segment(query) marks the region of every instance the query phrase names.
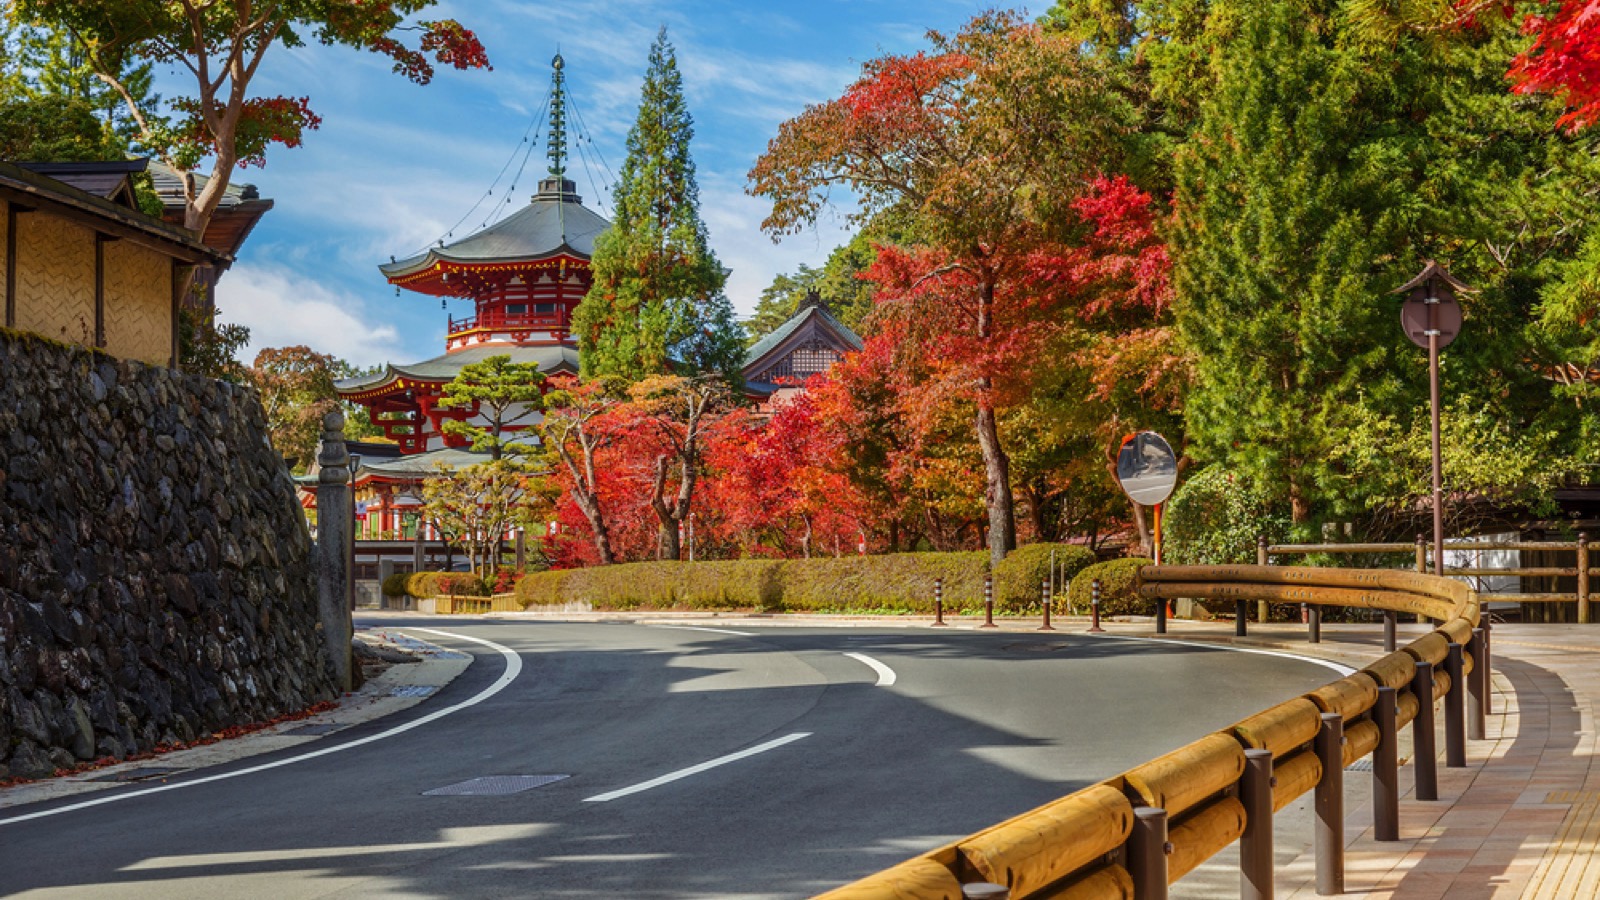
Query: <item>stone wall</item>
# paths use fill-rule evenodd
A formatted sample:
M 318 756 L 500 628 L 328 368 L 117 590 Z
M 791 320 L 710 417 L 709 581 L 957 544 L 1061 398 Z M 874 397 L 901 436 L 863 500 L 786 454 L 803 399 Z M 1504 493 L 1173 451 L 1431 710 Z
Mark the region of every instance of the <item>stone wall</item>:
M 320 637 L 310 539 L 288 473 L 267 442 L 263 412 L 252 391 L 0 329 L 0 777 L 38 777 L 76 762 L 149 750 L 159 743 L 195 738 L 225 726 L 265 720 L 336 696 Z

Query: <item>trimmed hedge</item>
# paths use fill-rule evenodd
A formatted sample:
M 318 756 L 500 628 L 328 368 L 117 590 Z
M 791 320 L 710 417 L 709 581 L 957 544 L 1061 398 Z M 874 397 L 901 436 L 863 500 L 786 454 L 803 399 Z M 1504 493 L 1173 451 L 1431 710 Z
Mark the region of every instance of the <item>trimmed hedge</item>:
M 1092 583 L 1095 579 L 1101 580 L 1100 611 L 1102 616 L 1129 615 L 1155 615 L 1154 602 L 1137 595 L 1137 575 L 1141 567 L 1153 564 L 1149 558 L 1131 557 L 1087 566 L 1073 578 L 1069 591 L 1069 602 L 1075 611 L 1087 611 L 1091 606 Z
M 420 599 L 442 596 L 490 597 L 491 593 L 488 587 L 480 577 L 471 573 L 459 572 L 420 572 L 405 575 L 406 581 L 405 593 Z
M 620 610 L 644 609 L 767 610 L 778 609 L 780 587 L 777 572 L 782 563 L 773 559 L 695 562 L 644 562 L 587 568 L 530 573 L 517 584 L 516 597 L 523 606 L 548 606 L 587 601 L 597 608 Z
M 1040 598 L 1042 583 L 1050 578 L 1051 553 L 1055 554 L 1057 566 L 1063 570 L 1063 586 L 1085 568 L 1095 563 L 1096 557 L 1093 552 L 1079 545 L 1052 543 L 1040 543 L 1022 546 L 1010 553 L 995 570 L 996 610 L 1017 614 L 1038 614 L 1042 612 Z
M 387 597 L 401 597 L 407 595 L 407 589 L 411 573 L 399 572 L 390 575 L 381 582 L 381 593 Z
M 905 613 L 932 614 L 935 580 L 942 579 L 946 612 L 953 614 L 981 612 L 988 555 L 986 551 L 946 553 L 910 553 L 801 560 L 747 560 L 696 562 L 652 562 L 530 573 L 517 584 L 516 597 L 525 607 L 587 602 L 599 610 L 674 609 Z M 1021 548 L 1008 556 L 995 574 L 996 610 L 1006 613 L 1038 612 L 1040 583 L 1049 576 L 1050 550 L 1055 549 L 1068 577 L 1093 561 L 1092 553 L 1076 545 L 1039 544 Z

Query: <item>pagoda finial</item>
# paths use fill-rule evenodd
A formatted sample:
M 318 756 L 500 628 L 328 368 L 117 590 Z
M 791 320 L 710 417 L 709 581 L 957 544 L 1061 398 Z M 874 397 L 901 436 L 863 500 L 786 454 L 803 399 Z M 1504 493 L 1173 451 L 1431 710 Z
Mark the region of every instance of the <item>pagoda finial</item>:
M 567 154 L 566 132 L 564 116 L 565 112 L 564 81 L 564 61 L 559 51 L 552 61 L 553 70 L 550 109 L 550 128 L 548 156 L 551 163 L 549 173 L 553 178 L 564 179 Z

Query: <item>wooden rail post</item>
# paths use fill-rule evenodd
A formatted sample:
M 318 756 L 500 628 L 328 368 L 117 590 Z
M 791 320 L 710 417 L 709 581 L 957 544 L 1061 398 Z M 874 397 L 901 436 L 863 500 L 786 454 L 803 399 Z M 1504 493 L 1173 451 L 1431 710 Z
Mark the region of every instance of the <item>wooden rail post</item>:
M 1269 565 L 1268 545 L 1266 536 L 1261 534 L 1258 538 L 1257 553 L 1257 564 L 1261 566 Z M 1269 621 L 1269 604 L 1264 600 L 1258 602 L 1258 622 L 1265 624 Z
M 1319 895 L 1328 896 L 1345 893 L 1343 720 L 1339 713 L 1321 713 L 1319 730 L 1314 740 L 1314 749 L 1322 765 L 1322 775 L 1315 789 L 1314 804 L 1316 820 L 1314 828 L 1314 850 L 1316 870 L 1316 890 Z
M 1413 760 L 1416 800 L 1433 801 L 1438 799 L 1437 774 L 1437 755 L 1434 712 L 1433 681 L 1434 675 L 1432 662 L 1416 661 L 1411 691 L 1418 701 L 1418 710 L 1412 724 Z
M 1246 749 L 1245 772 L 1239 781 L 1239 799 L 1245 811 L 1245 827 L 1240 839 L 1240 900 L 1272 900 L 1274 867 L 1273 850 L 1273 752 L 1266 749 Z
M 1450 682 L 1449 689 L 1445 697 L 1445 711 L 1446 767 L 1451 768 L 1463 768 L 1467 765 L 1465 747 L 1465 713 L 1463 676 L 1464 664 L 1464 647 L 1460 644 L 1452 643 L 1448 645 L 1445 663 Z
M 1579 532 L 1577 539 L 1577 620 L 1578 624 L 1588 624 L 1590 620 L 1589 599 L 1589 539 L 1586 532 Z
M 1374 836 L 1377 841 L 1399 841 L 1399 806 L 1397 696 L 1396 688 L 1379 687 L 1377 701 L 1372 711 L 1373 719 L 1379 730 L 1379 739 L 1373 754 L 1373 788 Z
M 1419 533 L 1416 537 L 1416 558 L 1415 563 L 1418 574 L 1427 574 L 1427 544 L 1425 535 Z M 1425 624 L 1428 617 L 1418 612 L 1415 616 L 1416 623 Z
M 1485 634 L 1483 628 L 1474 628 L 1466 650 L 1473 660 L 1474 665 L 1473 672 L 1467 677 L 1466 720 L 1467 739 L 1472 740 L 1481 740 L 1485 739 L 1486 715 L 1484 699 L 1487 686 L 1487 669 L 1484 665 L 1484 655 Z
M 1168 857 L 1172 849 L 1168 839 L 1168 816 L 1164 809 L 1140 806 L 1134 809 L 1134 822 L 1128 842 L 1127 869 L 1134 881 L 1134 900 L 1168 900 Z

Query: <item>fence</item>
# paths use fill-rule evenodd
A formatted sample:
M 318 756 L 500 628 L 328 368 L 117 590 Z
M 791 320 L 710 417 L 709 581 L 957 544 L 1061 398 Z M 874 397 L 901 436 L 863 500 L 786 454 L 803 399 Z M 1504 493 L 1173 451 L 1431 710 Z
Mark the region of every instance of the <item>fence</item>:
M 1600 573 L 1600 568 L 1592 568 L 1592 551 L 1587 534 L 1579 533 L 1575 541 L 1525 541 L 1503 542 L 1469 541 L 1447 544 L 1445 549 L 1456 551 L 1513 550 L 1547 556 L 1571 554 L 1572 565 L 1528 566 L 1509 568 L 1445 567 L 1443 575 L 1475 577 L 1510 576 L 1556 579 L 1571 578 L 1575 580 L 1575 591 L 1515 592 L 1499 592 L 1483 595 L 1484 599 L 1538 605 L 1546 608 L 1544 614 L 1534 616 L 1544 621 L 1563 621 L 1560 610 L 1550 604 L 1575 604 L 1576 621 L 1582 625 L 1591 622 L 1591 576 Z M 1268 546 L 1264 537 L 1259 540 L 1257 564 L 1266 566 L 1273 556 L 1324 554 L 1401 554 L 1413 557 L 1416 572 L 1427 572 L 1431 562 L 1429 545 L 1420 534 L 1414 544 L 1397 543 L 1345 544 L 1289 544 Z
M 1478 594 L 1460 581 L 1400 571 L 1256 566 L 1193 567 L 1153 566 L 1141 570 L 1141 595 L 1161 603 L 1177 597 L 1370 608 L 1421 615 L 1443 623 L 1427 635 L 1358 672 L 1283 703 L 1108 780 L 824 895 L 825 900 L 912 900 L 916 898 L 1039 898 L 1164 900 L 1169 886 L 1237 839 L 1240 846 L 1241 896 L 1259 900 L 1272 897 L 1273 814 L 1308 791 L 1315 791 L 1316 888 L 1321 895 L 1344 892 L 1344 769 L 1371 754 L 1376 838 L 1399 840 L 1398 734 L 1407 723 L 1413 727 L 1415 794 L 1421 800 L 1437 799 L 1435 701 L 1444 699 L 1446 766 L 1466 766 L 1465 740 L 1481 737 L 1488 707 L 1489 635 L 1479 626 Z

